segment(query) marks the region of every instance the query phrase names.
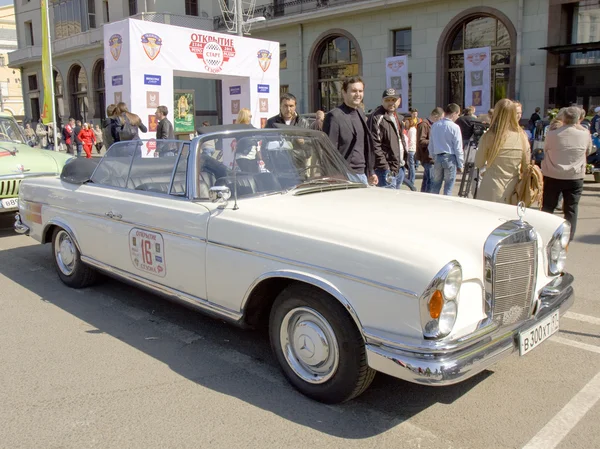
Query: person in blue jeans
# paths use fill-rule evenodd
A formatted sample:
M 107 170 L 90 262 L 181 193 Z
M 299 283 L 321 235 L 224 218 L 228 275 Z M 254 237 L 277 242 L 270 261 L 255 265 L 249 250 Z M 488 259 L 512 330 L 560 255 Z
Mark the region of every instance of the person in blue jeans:
M 455 122 L 459 116 L 460 112 L 460 108 L 457 104 L 451 103 L 444 110 L 445 117 L 431 126 L 430 136 L 428 148 L 429 153 L 434 160 L 433 177 L 429 192 L 435 194 L 439 194 L 443 182 L 444 186 L 443 195 L 451 195 L 457 173 L 461 173 L 464 166 L 464 156 L 461 132 L 459 126 Z
M 433 180 L 433 159 L 430 155 L 428 150 L 431 127 L 434 123 L 442 119 L 444 115 L 443 108 L 437 107 L 433 109 L 428 118 L 420 122 L 417 126 L 417 148 L 415 156 L 416 160 L 422 164 L 424 169 L 421 187 L 421 192 L 428 193 L 430 189 L 432 178 Z
M 402 130 L 403 119 L 396 112 L 400 102 L 399 94 L 394 88 L 384 90 L 382 97 L 382 104 L 371 113 L 368 120 L 368 124 L 372 137 L 375 162 L 374 166 L 378 181 L 378 186 L 399 189 L 401 188 L 405 175 L 404 169 L 406 164 L 407 156 L 406 142 Z

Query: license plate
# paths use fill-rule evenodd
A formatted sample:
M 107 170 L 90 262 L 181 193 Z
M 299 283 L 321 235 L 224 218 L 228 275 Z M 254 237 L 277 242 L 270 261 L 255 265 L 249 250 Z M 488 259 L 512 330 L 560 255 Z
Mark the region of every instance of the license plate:
M 557 311 L 530 328 L 524 331 L 519 333 L 520 353 L 521 357 L 538 346 L 541 343 L 559 330 L 559 311 Z
M 7 199 L 2 199 L 1 202 L 2 208 L 6 209 L 17 208 L 18 208 L 18 198 L 11 198 Z

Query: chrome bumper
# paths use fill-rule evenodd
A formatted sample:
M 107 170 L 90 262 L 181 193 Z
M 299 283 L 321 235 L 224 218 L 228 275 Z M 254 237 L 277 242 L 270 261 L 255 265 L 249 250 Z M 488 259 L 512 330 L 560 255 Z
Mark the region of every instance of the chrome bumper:
M 566 273 L 543 288 L 539 298 L 541 303 L 534 317 L 510 329 L 497 329 L 463 345 L 455 345 L 455 348 L 446 352 L 442 351 L 428 352 L 415 352 L 368 340 L 366 347 L 369 366 L 375 370 L 410 382 L 435 386 L 451 385 L 467 379 L 479 373 L 499 360 L 519 350 L 519 333 L 529 328 L 557 310 L 563 315 L 574 302 L 573 276 Z
M 30 231 L 30 228 L 22 223 L 21 219 L 20 214 L 17 213 L 15 216 L 14 230 L 18 233 L 21 234 L 28 235 Z

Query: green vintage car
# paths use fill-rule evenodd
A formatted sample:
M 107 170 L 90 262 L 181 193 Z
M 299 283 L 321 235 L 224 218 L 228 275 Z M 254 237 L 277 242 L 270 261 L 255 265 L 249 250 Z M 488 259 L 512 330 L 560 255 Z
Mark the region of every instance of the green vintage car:
M 0 214 L 18 210 L 18 200 L 19 186 L 22 180 L 30 177 L 51 176 L 57 176 L 61 172 L 63 167 L 73 156 L 57 152 L 33 148 L 29 145 L 22 130 L 10 114 L 0 113 Z

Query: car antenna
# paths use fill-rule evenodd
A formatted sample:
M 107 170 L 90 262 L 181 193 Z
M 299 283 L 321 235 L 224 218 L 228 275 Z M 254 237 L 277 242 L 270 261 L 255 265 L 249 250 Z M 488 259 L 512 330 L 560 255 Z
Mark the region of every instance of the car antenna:
M 236 154 L 234 154 L 233 170 L 234 172 L 234 203 L 233 210 L 238 210 L 239 208 L 238 204 L 237 203 L 237 175 L 236 164 L 237 166 L 236 159 Z M 237 138 L 236 141 L 236 149 L 235 153 L 237 153 Z

